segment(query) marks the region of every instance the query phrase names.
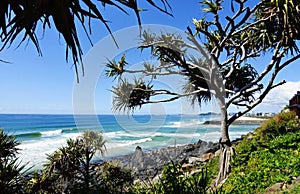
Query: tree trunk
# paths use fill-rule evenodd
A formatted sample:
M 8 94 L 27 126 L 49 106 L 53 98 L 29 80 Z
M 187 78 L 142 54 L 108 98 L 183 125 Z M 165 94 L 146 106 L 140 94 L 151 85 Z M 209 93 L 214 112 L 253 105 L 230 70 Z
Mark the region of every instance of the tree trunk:
M 229 128 L 228 122 L 227 109 L 224 103 L 220 103 L 221 105 L 221 132 L 220 147 L 221 151 L 219 163 L 219 170 L 218 175 L 214 182 L 212 186 L 216 188 L 220 187 L 226 180 L 230 172 L 230 163 L 232 155 L 234 155 L 234 150 L 231 144 L 228 131 L 228 126 Z
M 215 184 L 213 184 L 217 187 L 221 186 L 227 179 L 229 174 L 231 170 L 231 168 L 230 164 L 232 155 L 234 155 L 234 151 L 233 147 L 229 144 L 225 144 L 221 142 L 220 144 L 221 150 L 220 158 L 219 163 L 219 170 L 218 175 L 215 181 Z
M 86 162 L 84 167 L 85 169 L 85 177 L 84 175 L 85 182 L 86 192 L 87 190 L 89 194 L 89 184 L 90 180 L 89 180 L 90 178 L 89 173 L 90 159 L 89 155 L 90 157 L 90 153 L 87 147 L 85 151 Z

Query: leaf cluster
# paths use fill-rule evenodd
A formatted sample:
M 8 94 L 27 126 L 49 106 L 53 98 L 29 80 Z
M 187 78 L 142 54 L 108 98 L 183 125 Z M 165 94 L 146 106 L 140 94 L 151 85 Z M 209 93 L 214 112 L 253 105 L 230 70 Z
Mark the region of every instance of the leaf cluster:
M 112 92 L 115 94 L 113 98 L 113 109 L 118 111 L 127 110 L 135 110 L 135 108 L 140 107 L 148 101 L 153 92 L 152 87 L 153 89 L 153 85 L 151 85 L 151 83 L 146 84 L 143 80 L 139 79 L 134 79 L 134 83 L 130 83 L 125 79 L 121 79 L 119 85 L 115 86 L 113 86 Z
M 101 185 L 103 192 L 108 193 L 114 194 L 117 193 L 125 193 L 129 192 L 133 184 L 133 177 L 130 171 L 122 168 L 118 166 L 105 162 L 105 163 L 101 165 L 102 177 L 103 181 L 103 185 Z
M 0 153 L 0 188 L 1 192 L 6 193 L 21 193 L 24 191 L 23 184 L 25 181 L 24 177 L 25 171 L 24 172 L 25 165 L 21 165 L 20 162 L 16 156 L 16 153 L 17 155 L 19 149 L 17 147 L 20 143 L 17 141 L 13 135 L 9 135 L 5 133 L 0 128 L 0 148 L 1 146 Z
M 300 21 L 299 16 L 300 18 L 300 11 L 299 7 L 300 1 L 298 0 L 268 0 L 263 2 L 259 9 L 257 13 L 257 19 L 265 18 L 269 17 L 270 19 L 264 23 L 265 27 L 265 32 L 270 38 L 271 36 L 270 42 L 277 42 L 283 39 L 283 45 L 291 48 L 291 52 L 295 51 L 299 52 L 298 46 L 296 44 L 296 40 L 300 39 L 299 23 Z
M 127 9 L 132 10 L 138 19 L 139 26 L 141 24 L 140 11 L 143 11 L 138 5 L 138 1 L 134 0 L 101 0 L 97 2 L 90 0 L 68 0 L 64 1 L 58 0 L 24 0 L 20 1 L 8 0 L 2 0 L 0 3 L 0 37 L 3 44 L 0 50 L 1 50 L 19 39 L 17 37 L 21 36 L 20 44 L 27 40 L 27 39 L 33 43 L 36 48 L 38 53 L 41 54 L 41 50 L 36 33 L 39 25 L 41 25 L 43 30 L 44 31 L 53 25 L 58 32 L 62 35 L 66 44 L 66 57 L 68 60 L 68 52 L 70 51 L 76 71 L 78 77 L 77 65 L 81 62 L 82 52 L 81 46 L 77 31 L 77 23 L 82 26 L 88 38 L 92 30 L 91 23 L 92 19 L 97 20 L 103 24 L 110 34 L 112 34 L 108 23 L 105 19 L 99 6 L 111 6 L 128 15 Z M 162 0 L 156 1 L 150 0 L 146 0 L 150 5 L 167 14 L 171 15 L 169 12 L 170 6 L 167 0 Z

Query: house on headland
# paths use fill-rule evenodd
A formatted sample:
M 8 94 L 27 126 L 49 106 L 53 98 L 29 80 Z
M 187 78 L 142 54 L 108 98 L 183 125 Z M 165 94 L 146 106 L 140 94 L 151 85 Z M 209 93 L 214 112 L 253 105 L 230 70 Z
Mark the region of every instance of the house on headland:
M 298 91 L 297 94 L 296 93 L 292 99 L 290 99 L 289 103 L 289 107 L 290 111 L 295 112 L 299 119 L 300 117 L 300 91 Z

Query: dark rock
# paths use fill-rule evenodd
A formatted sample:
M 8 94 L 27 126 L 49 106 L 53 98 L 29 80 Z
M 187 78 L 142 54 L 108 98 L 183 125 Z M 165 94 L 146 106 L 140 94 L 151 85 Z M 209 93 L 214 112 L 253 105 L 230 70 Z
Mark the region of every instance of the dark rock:
M 137 146 L 135 150 L 135 152 L 132 156 L 131 158 L 130 165 L 132 167 L 134 167 L 138 169 L 142 169 L 143 167 L 143 160 L 144 160 L 143 156 L 143 152 L 141 147 L 139 146 Z
M 216 152 L 219 148 L 219 146 L 220 148 L 219 143 L 207 142 L 200 140 L 199 140 L 197 144 L 197 148 L 199 149 L 199 154 L 209 153 L 212 152 Z
M 147 179 L 152 178 L 161 173 L 163 167 L 172 162 L 184 164 L 189 162 L 191 157 L 199 157 L 199 159 L 206 161 L 213 155 L 213 153 L 219 149 L 219 143 L 207 142 L 199 140 L 197 144 L 190 144 L 182 146 L 163 148 L 159 150 L 147 151 L 148 152 L 143 151 L 141 147 L 137 146 L 134 153 L 130 155 L 124 156 L 120 158 L 115 160 L 123 167 L 131 169 L 136 179 L 144 180 Z M 201 156 L 205 154 L 210 157 L 201 158 Z M 194 160 L 194 162 L 202 162 Z M 208 153 L 212 153 L 208 155 Z
M 185 146 L 183 150 L 184 154 L 186 152 L 189 152 L 195 150 L 195 146 L 193 144 L 189 144 Z

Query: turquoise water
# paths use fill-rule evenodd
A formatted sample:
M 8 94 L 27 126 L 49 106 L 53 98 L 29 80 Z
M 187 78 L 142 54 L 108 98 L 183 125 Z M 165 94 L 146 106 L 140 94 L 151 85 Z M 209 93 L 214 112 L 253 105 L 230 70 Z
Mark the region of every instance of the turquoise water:
M 123 155 L 134 152 L 136 146 L 139 146 L 146 150 L 156 149 L 164 147 L 191 143 L 195 143 L 200 139 L 208 141 L 217 141 L 220 137 L 220 127 L 215 125 L 203 125 L 204 121 L 218 119 L 218 116 L 179 115 L 91 115 L 49 115 L 27 114 L 2 114 L 0 117 L 0 127 L 6 132 L 10 134 L 14 134 L 21 143 L 19 147 L 21 150 L 19 156 L 23 163 L 28 163 L 36 168 L 40 168 L 46 159 L 46 154 L 50 154 L 57 149 L 65 144 L 67 138 L 75 138 L 81 134 L 84 130 L 90 129 L 103 132 L 104 137 L 108 140 L 107 147 L 107 152 L 104 157 L 98 155 L 95 159 L 104 159 Z M 235 139 L 255 129 L 258 125 L 238 125 L 230 127 L 230 134 L 231 140 Z

